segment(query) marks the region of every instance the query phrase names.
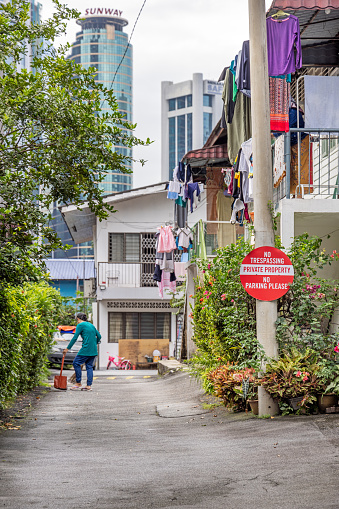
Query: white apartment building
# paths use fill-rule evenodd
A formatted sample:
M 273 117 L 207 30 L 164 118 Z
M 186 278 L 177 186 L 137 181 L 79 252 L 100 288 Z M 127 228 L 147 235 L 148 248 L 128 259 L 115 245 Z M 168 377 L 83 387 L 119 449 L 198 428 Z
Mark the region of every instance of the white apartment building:
M 96 273 L 96 292 L 97 300 L 93 309 L 93 321 L 102 336 L 98 359 L 99 369 L 105 369 L 109 356 L 125 356 L 137 365 L 146 363 L 145 355 L 152 355 L 154 348 L 159 349 L 162 355 L 176 355 L 178 326 L 176 312 L 170 305 L 171 295 L 166 289 L 162 298 L 153 275 L 155 267 L 156 241 L 155 235 L 161 226 L 174 225 L 174 201 L 167 198 L 167 182 L 162 183 L 122 192 L 105 197 L 106 201 L 117 210 L 104 221 L 99 221 L 90 211 L 86 203 L 81 211 L 72 205 L 62 207 L 62 213 L 73 239 L 77 243 L 93 241 Z M 193 225 L 205 216 L 205 201 L 189 217 L 188 225 Z M 181 255 L 175 250 L 174 261 L 179 262 Z
M 161 149 L 162 153 L 161 160 L 161 180 L 165 181 L 172 178 L 172 170 L 187 152 L 202 147 L 207 140 L 213 128 L 221 117 L 223 105 L 221 97 L 223 86 L 214 81 L 203 79 L 203 73 L 194 73 L 192 79 L 176 84 L 169 81 L 163 81 L 161 85 Z

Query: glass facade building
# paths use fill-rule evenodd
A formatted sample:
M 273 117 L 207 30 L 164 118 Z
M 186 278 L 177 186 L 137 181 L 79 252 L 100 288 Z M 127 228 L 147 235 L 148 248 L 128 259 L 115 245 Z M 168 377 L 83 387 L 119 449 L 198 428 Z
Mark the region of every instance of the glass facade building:
M 128 46 L 128 34 L 123 31 L 124 27 L 128 25 L 128 21 L 112 13 L 116 12 L 121 15 L 121 11 L 115 11 L 111 9 L 92 8 L 86 10 L 85 17 L 77 21 L 82 30 L 76 34 L 76 40 L 72 45 L 70 58 L 87 69 L 92 66 L 98 70 L 95 79 L 98 83 L 102 83 L 105 87 L 114 90 L 120 112 L 125 115 L 127 121 L 132 122 L 133 55 L 133 49 L 131 45 Z M 106 194 L 110 194 L 128 190 L 132 188 L 132 175 L 113 172 L 106 175 L 105 180 L 100 184 Z M 132 149 L 117 145 L 115 149 L 118 153 L 132 157 Z M 108 105 L 104 102 L 102 106 L 103 113 L 109 111 Z M 132 170 L 132 164 L 127 162 L 126 167 Z
M 174 168 L 187 152 L 202 147 L 206 142 L 211 133 L 214 126 L 220 118 L 222 109 L 222 102 L 221 98 L 222 86 L 208 80 L 203 80 L 202 74 L 198 73 L 193 75 L 193 79 L 188 81 L 175 84 L 171 82 L 162 82 L 162 112 L 161 127 L 162 159 L 161 168 L 162 182 L 172 178 L 172 173 Z

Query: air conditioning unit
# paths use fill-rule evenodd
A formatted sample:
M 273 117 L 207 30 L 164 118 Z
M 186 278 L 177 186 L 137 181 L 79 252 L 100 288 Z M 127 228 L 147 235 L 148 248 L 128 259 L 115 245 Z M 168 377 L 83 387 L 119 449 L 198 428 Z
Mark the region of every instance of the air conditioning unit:
M 96 294 L 96 282 L 95 278 L 91 278 L 84 281 L 84 297 L 87 298 L 95 298 Z

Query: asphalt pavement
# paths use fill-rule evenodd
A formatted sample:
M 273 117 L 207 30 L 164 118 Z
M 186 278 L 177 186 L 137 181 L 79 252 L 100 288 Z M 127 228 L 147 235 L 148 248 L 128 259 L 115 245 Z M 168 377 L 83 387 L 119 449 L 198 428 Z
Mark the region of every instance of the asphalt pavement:
M 97 372 L 92 392 L 49 390 L 17 428 L 0 432 L 0 507 L 20 509 L 32 508 L 63 509 L 83 508 L 108 509 L 167 509 L 172 508 L 225 509 L 272 509 L 326 509 L 339 507 L 337 483 L 338 473 L 339 415 L 327 415 L 258 419 L 249 414 L 231 414 L 222 407 L 213 406 L 216 400 L 206 397 L 194 379 L 181 372 L 159 378 L 156 371 L 146 372 L 142 370 L 133 372 Z

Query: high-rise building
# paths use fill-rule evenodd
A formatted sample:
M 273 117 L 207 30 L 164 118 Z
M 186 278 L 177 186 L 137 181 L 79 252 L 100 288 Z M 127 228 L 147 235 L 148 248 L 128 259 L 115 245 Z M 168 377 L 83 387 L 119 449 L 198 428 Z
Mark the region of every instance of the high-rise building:
M 32 56 L 35 52 L 35 46 L 32 47 L 27 41 L 26 48 L 26 53 L 22 57 L 20 62 L 18 66 L 18 70 L 25 69 L 34 72 L 34 69 L 32 69 Z M 42 4 L 35 0 L 31 0 L 30 5 L 30 23 L 39 23 L 41 19 Z M 8 0 L 0 0 L 0 4 L 6 4 Z
M 31 0 L 31 22 L 34 23 L 39 23 L 41 19 L 41 14 L 42 4 L 39 3 L 34 0 Z
M 122 30 L 128 25 L 128 21 L 122 17 L 123 12 L 112 8 L 98 8 L 86 8 L 84 14 L 76 23 L 82 28 L 76 35 L 76 40 L 72 45 L 70 58 L 87 69 L 92 66 L 98 70 L 95 79 L 98 83 L 102 83 L 106 88 L 114 90 L 120 112 L 124 114 L 127 121 L 132 122 L 133 59 L 133 48 L 128 43 L 128 34 Z M 61 239 L 63 243 L 73 246 L 67 252 L 58 250 L 51 254 L 53 258 L 93 258 L 94 254 L 91 243 L 75 244 L 58 209 L 59 204 L 55 204 L 53 210 L 53 219 L 51 225 Z M 132 175 L 116 171 L 108 173 L 100 185 L 105 195 L 128 190 L 132 188 Z M 132 157 L 132 149 L 117 145 L 115 149 L 118 153 Z M 105 101 L 102 105 L 103 112 L 111 112 Z M 132 169 L 131 163 L 126 163 L 126 168 Z
M 206 141 L 215 125 L 221 116 L 223 104 L 221 97 L 223 87 L 214 81 L 204 80 L 202 73 L 195 73 L 192 80 L 174 84 L 173 82 L 167 81 L 162 82 L 161 95 L 161 159 L 161 180 L 165 181 L 172 178 L 172 170 L 188 151 L 202 147 Z
M 133 73 L 132 46 L 128 44 L 128 34 L 123 31 L 128 21 L 122 17 L 122 11 L 111 8 L 87 8 L 83 17 L 77 21 L 82 30 L 76 34 L 76 40 L 72 46 L 72 51 L 69 58 L 86 68 L 93 67 L 97 69 L 95 79 L 98 83 L 102 83 L 106 88 L 113 89 L 118 102 L 119 111 L 124 114 L 127 121 L 132 122 L 132 101 Z M 106 195 L 128 190 L 132 187 L 132 175 L 118 172 L 112 172 L 107 175 L 101 185 Z M 118 153 L 132 157 L 132 149 L 117 145 L 115 149 Z M 104 112 L 110 111 L 107 105 L 103 103 L 102 108 Z M 132 169 L 131 163 L 126 163 L 126 168 Z

